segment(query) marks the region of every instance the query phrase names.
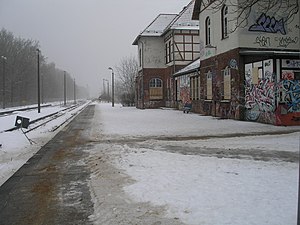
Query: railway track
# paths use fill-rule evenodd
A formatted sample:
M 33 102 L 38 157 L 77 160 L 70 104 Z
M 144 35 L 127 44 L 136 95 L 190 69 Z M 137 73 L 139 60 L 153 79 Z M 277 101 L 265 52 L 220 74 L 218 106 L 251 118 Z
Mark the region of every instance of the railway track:
M 58 111 L 39 118 L 33 120 L 29 122 L 29 128 L 23 133 L 28 133 L 36 129 L 45 125 L 50 122 L 55 120 L 63 116 L 68 113 L 72 115 L 69 116 L 64 120 L 50 130 L 50 132 L 54 132 L 56 130 L 64 124 L 69 121 L 86 107 L 89 103 L 83 102 L 82 102 L 75 105 L 73 105 Z M 1 132 L 9 132 L 20 129 L 19 127 L 15 126 L 14 127 L 7 129 Z M 10 113 L 13 114 L 13 112 Z M 30 110 L 32 109 L 27 109 Z

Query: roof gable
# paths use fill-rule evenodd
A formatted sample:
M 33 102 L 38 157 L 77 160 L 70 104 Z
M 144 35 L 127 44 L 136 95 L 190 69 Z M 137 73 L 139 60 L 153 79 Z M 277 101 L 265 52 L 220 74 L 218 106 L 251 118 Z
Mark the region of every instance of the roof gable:
M 166 28 L 178 15 L 176 14 L 159 14 L 144 30 L 140 33 L 133 43 L 133 45 L 136 45 L 139 38 L 143 36 L 161 36 L 163 32 Z
M 179 14 L 170 24 L 166 29 L 166 30 L 179 29 L 186 28 L 195 29 L 199 29 L 199 22 L 197 21 L 192 20 L 192 16 L 194 8 L 195 0 L 192 0 L 187 6 L 183 8 L 183 9 Z

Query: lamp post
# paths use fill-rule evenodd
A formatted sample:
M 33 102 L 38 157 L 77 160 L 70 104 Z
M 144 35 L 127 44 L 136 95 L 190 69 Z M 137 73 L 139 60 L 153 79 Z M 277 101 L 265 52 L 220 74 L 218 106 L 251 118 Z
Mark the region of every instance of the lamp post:
M 112 71 L 112 107 L 114 107 L 114 72 L 113 68 L 109 67 L 108 69 Z
M 66 106 L 66 71 L 64 71 L 64 106 Z
M 36 49 L 37 53 L 37 78 L 38 86 L 37 93 L 38 97 L 37 95 L 38 99 L 38 113 L 42 112 L 41 111 L 40 100 L 40 50 L 38 49 Z
M 7 58 L 5 56 L 1 56 L 1 57 L 3 61 L 3 78 L 2 95 L 3 105 L 3 109 L 5 109 L 5 66 Z
M 74 77 L 74 104 L 76 104 L 76 82 Z
M 105 85 L 105 79 L 101 79 L 103 80 L 103 96 L 107 95 L 106 94 Z

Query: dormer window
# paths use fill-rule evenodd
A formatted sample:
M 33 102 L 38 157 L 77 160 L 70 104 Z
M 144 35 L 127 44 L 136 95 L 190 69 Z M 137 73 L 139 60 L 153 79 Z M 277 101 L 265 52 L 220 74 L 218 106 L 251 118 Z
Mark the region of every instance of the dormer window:
M 205 28 L 206 36 L 205 41 L 206 39 L 206 45 L 211 45 L 211 24 L 210 19 L 208 16 L 205 21 Z
M 221 17 L 222 33 L 222 39 L 224 39 L 228 37 L 228 7 L 225 5 L 224 5 L 221 11 Z

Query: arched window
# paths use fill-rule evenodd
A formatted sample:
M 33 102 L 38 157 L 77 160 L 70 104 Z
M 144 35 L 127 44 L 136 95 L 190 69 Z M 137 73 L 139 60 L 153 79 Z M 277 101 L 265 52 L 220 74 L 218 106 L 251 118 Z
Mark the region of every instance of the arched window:
M 222 39 L 226 38 L 227 36 L 228 38 L 228 7 L 225 5 L 224 5 L 221 11 L 221 17 L 222 33 Z
M 161 79 L 157 78 L 152 78 L 149 82 L 149 88 L 150 100 L 159 100 L 163 99 L 163 83 Z
M 210 45 L 211 43 L 211 24 L 210 19 L 208 16 L 205 21 L 205 25 L 206 39 L 205 38 L 206 42 L 206 45 Z
M 152 78 L 150 81 L 150 88 L 152 87 L 156 88 L 154 87 L 162 87 L 162 80 L 158 78 Z

